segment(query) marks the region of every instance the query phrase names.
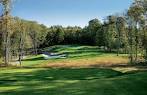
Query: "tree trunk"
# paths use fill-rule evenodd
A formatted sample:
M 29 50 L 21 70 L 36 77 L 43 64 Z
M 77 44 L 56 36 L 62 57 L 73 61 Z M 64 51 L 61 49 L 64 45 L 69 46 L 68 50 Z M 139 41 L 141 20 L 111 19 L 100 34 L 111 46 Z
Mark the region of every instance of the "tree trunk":
M 130 58 L 129 56 L 130 60 L 130 63 L 133 64 L 133 41 L 132 28 L 133 27 L 129 26 L 129 31 L 130 35 L 129 33 L 130 38 L 129 39 L 130 45 L 129 43 L 130 47 L 130 53 L 129 51 L 130 54 Z
M 118 43 L 117 52 L 117 56 L 119 56 L 119 54 L 120 50 L 119 52 L 120 47 L 120 43 Z
M 131 44 L 130 56 L 130 63 L 133 64 L 133 46 Z
M 147 48 L 146 46 L 145 53 L 145 62 L 147 62 Z
M 135 39 L 136 43 L 135 48 L 135 60 L 137 63 L 138 57 L 138 31 L 137 26 L 137 22 L 136 22 L 135 35 Z
M 9 33 L 8 32 L 3 35 L 5 35 L 4 40 L 4 62 L 7 67 L 9 63 L 9 46 L 10 48 L 9 43 Z
M 19 62 L 21 67 L 22 63 L 21 60 L 22 62 L 23 52 L 23 45 L 22 36 L 23 36 L 21 32 L 20 35 L 21 33 L 20 37 L 19 50 Z
M 2 0 L 1 2 L 3 6 L 3 10 L 2 14 L 3 12 L 2 17 L 2 24 L 3 28 L 2 26 L 3 38 L 3 50 L 4 62 L 7 67 L 9 63 L 10 51 L 10 31 L 11 33 L 10 24 L 10 19 L 11 21 L 10 14 L 11 4 L 11 0 Z
M 9 24 L 8 19 L 8 18 L 5 19 L 4 17 L 4 28 L 5 28 L 3 32 L 5 33 L 3 33 L 3 37 L 4 43 L 3 41 L 4 49 L 4 62 L 7 67 L 9 63 L 10 49 L 10 38 L 9 29 L 8 22 Z

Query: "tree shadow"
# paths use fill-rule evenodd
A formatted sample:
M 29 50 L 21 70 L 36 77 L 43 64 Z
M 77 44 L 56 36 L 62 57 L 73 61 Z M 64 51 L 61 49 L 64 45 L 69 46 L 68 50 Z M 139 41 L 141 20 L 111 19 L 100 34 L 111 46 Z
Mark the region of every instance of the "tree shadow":
M 125 81 L 123 84 L 126 82 L 130 81 L 134 82 L 133 83 L 137 81 L 136 79 L 132 80 L 126 79 L 126 78 L 114 81 L 114 79 L 121 76 L 122 77 L 127 74 L 116 71 L 111 69 L 91 68 L 86 68 L 72 69 L 66 68 L 58 69 L 40 68 L 36 69 L 38 69 L 31 72 L 25 72 L 5 73 L 0 74 L 0 80 L 4 80 L 2 81 L 0 81 L 0 88 L 1 86 L 10 87 L 21 87 L 14 90 L 0 91 L 0 94 L 3 95 L 27 95 L 34 95 L 32 94 L 39 95 L 97 95 L 102 89 L 107 88 L 108 90 L 108 88 L 115 92 L 115 89 L 110 86 L 122 85 L 121 82 Z M 14 79 L 18 81 L 3 81 L 6 80 L 11 80 Z M 21 68 L 26 70 L 29 68 Z M 110 95 L 113 95 L 111 92 Z M 110 79 L 110 80 L 107 79 L 111 78 Z M 96 93 L 98 93 L 97 94 L 93 94 Z M 105 94 L 108 95 L 110 94 Z
M 31 72 L 32 73 L 22 73 L 24 72 L 16 73 L 10 73 L 12 72 L 8 73 L 0 74 L 1 75 L 0 79 L 0 83 L 4 82 L 8 84 L 8 83 L 20 81 L 27 81 L 31 80 L 40 81 L 48 81 L 52 82 L 50 81 L 61 80 L 91 80 L 95 79 L 110 78 L 123 75 L 123 73 L 109 69 L 103 69 L 91 68 L 87 68 L 73 69 L 67 68 L 51 69 L 47 68 L 41 69 L 43 68 L 38 68 L 36 69 L 40 69 L 39 70 Z M 30 68 L 21 68 L 24 69 L 32 69 Z

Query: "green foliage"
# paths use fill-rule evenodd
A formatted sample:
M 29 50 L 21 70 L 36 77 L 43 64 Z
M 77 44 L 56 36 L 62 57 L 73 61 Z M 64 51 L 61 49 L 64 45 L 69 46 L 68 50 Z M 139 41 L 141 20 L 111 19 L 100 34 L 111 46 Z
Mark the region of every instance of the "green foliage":
M 9 34 L 11 34 L 11 50 L 17 54 L 19 52 L 17 52 L 20 46 L 20 39 L 23 40 L 23 49 L 26 50 L 31 50 L 28 52 L 32 53 L 37 54 L 38 48 L 43 48 L 55 45 L 66 45 L 71 44 L 88 45 L 92 45 L 102 47 L 107 51 L 116 50 L 119 52 L 130 53 L 130 55 L 134 54 L 135 52 L 136 56 L 136 62 L 137 60 L 137 55 L 143 52 L 143 53 L 146 59 L 147 44 L 146 35 L 147 37 L 146 28 L 146 15 L 147 11 L 146 4 L 147 4 L 146 0 L 135 0 L 133 4 L 132 4 L 127 12 L 118 16 L 119 15 L 110 15 L 105 19 L 103 23 L 102 23 L 97 19 L 93 19 L 89 21 L 88 25 L 83 28 L 77 26 L 73 27 L 69 26 L 70 27 L 55 26 L 47 27 L 34 21 L 31 21 L 23 20 L 17 17 L 13 17 L 15 18 L 10 22 L 13 22 L 13 32 Z M 24 25 L 25 29 L 23 30 L 22 29 L 20 24 L 19 21 Z M 0 50 L 1 51 L 0 55 L 2 55 L 2 50 Z M 21 31 L 24 31 L 23 35 Z M 0 39 L 1 41 L 4 39 Z
M 95 37 L 96 41 L 96 45 L 100 46 L 98 47 L 105 46 L 106 46 L 106 37 L 105 28 L 106 27 L 102 26 L 97 30 L 96 35 L 96 39 Z
M 97 38 L 96 37 L 97 31 L 101 28 L 101 24 L 99 20 L 98 19 L 94 19 L 90 21 L 89 20 L 88 32 L 87 36 L 90 36 L 88 40 L 90 40 L 90 42 L 92 42 L 94 46 L 96 43 L 96 39 L 99 39 Z

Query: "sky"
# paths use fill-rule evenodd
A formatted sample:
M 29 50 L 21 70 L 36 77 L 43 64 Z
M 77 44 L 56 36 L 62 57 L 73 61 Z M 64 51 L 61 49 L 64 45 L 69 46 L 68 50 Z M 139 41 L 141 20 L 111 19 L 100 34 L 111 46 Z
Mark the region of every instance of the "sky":
M 12 13 L 13 16 L 17 16 L 24 19 L 33 21 L 37 21 L 38 23 L 43 24 L 47 26 L 57 25 L 68 26 L 79 26 L 83 27 L 87 25 L 89 20 L 96 18 L 102 21 L 106 16 L 117 13 L 120 13 L 124 11 L 129 8 L 129 7 L 133 1 L 134 0 L 15 0 L 15 2 L 13 2 L 13 6 Z

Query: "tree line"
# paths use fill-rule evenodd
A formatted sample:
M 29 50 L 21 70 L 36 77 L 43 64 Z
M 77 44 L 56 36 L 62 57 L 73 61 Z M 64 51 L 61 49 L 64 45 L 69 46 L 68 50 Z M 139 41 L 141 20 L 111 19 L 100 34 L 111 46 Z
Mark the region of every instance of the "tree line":
M 38 24 L 37 22 L 33 21 L 29 21 L 22 19 L 18 17 L 12 17 L 10 14 L 10 1 L 12 0 L 1 0 L 1 5 L 5 8 L 4 13 L 3 11 L 1 15 L 0 26 L 0 46 L 2 47 L 0 50 L 0 56 L 5 58 L 5 64 L 8 64 L 9 62 L 10 57 L 18 57 L 21 65 L 22 55 L 26 54 L 26 50 L 31 49 L 30 53 L 33 54 L 37 54 L 38 50 L 38 48 L 42 48 L 49 47 L 49 46 L 62 44 L 63 45 L 70 44 L 91 45 L 98 46 L 109 52 L 116 51 L 118 56 L 121 53 L 129 54 L 130 62 L 133 63 L 138 62 L 139 59 L 142 55 L 142 57 L 146 62 L 147 60 L 147 0 L 134 0 L 133 4 L 130 6 L 128 10 L 120 14 L 116 14 L 107 16 L 103 22 L 97 19 L 94 19 L 90 20 L 88 25 L 83 28 L 82 28 L 78 26 L 70 27 L 72 26 L 64 27 L 63 27 L 59 25 L 48 27 L 42 24 Z

